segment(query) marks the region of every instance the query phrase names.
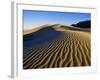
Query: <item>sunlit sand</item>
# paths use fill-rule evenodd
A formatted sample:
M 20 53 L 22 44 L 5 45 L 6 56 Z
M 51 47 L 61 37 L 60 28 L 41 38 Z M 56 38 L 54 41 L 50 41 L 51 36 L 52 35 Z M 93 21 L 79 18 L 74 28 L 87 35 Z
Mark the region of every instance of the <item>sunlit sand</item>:
M 74 28 L 76 27 L 70 26 L 59 24 L 51 25 L 47 24 L 36 28 L 35 29 L 31 29 L 23 31 L 24 32 L 23 39 L 23 68 L 25 69 L 29 69 L 46 68 L 50 68 L 67 67 L 78 67 L 87 66 L 91 66 L 91 34 L 90 29 Z

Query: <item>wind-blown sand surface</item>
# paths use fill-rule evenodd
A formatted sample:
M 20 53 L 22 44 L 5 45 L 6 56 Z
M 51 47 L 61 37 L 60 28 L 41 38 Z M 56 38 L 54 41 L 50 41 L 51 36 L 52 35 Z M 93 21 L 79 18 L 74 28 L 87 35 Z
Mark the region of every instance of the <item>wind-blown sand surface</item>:
M 45 25 L 41 27 L 34 29 L 26 31 L 28 32 L 24 31 L 24 33 L 25 33 L 23 37 L 23 68 L 26 69 L 43 68 L 49 68 L 66 67 L 73 67 L 86 66 L 90 66 L 91 64 L 91 36 L 90 29 L 84 29 L 76 28 L 64 25 L 54 24 L 56 25 Z

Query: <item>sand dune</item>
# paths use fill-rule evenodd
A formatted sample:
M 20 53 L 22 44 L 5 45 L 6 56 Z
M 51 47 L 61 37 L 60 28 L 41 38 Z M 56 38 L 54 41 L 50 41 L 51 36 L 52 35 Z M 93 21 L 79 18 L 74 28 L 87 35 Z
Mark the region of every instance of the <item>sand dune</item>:
M 31 29 L 28 29 L 23 31 L 24 35 L 31 34 L 29 33 L 35 32 L 43 28 L 50 26 L 50 24 L 46 24 L 44 25 L 43 25 L 39 27 Z
M 70 26 L 55 24 L 57 25 L 51 25 L 41 28 L 37 29 L 39 30 L 34 31 L 34 29 L 30 32 L 26 34 L 25 33 L 23 38 L 24 40 L 23 47 L 24 45 L 23 52 L 23 68 L 26 69 L 43 68 L 49 68 L 66 67 L 73 67 L 86 66 L 90 66 L 91 64 L 91 44 L 90 46 L 91 40 L 91 34 L 89 29 L 87 30 L 79 28 L 70 27 Z

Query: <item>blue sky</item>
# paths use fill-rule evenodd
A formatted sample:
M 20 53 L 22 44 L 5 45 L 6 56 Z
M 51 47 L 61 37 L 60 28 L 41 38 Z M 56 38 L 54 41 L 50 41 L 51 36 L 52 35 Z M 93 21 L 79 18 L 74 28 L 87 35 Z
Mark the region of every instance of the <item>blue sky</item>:
M 81 21 L 90 20 L 91 20 L 91 14 L 89 13 L 83 13 L 69 12 L 60 12 L 46 11 L 41 11 L 27 10 L 23 10 L 23 18 L 24 30 L 27 29 L 33 28 L 46 24 L 63 24 L 68 25 L 75 24 Z

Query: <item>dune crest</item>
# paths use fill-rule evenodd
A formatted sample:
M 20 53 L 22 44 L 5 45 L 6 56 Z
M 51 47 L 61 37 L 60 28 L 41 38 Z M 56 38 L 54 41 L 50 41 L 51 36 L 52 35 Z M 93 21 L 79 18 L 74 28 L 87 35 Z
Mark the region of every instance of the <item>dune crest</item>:
M 31 34 L 29 33 L 35 32 L 43 28 L 50 26 L 50 24 L 46 24 L 44 25 L 43 25 L 39 27 L 31 29 L 25 30 L 23 31 L 24 35 Z

